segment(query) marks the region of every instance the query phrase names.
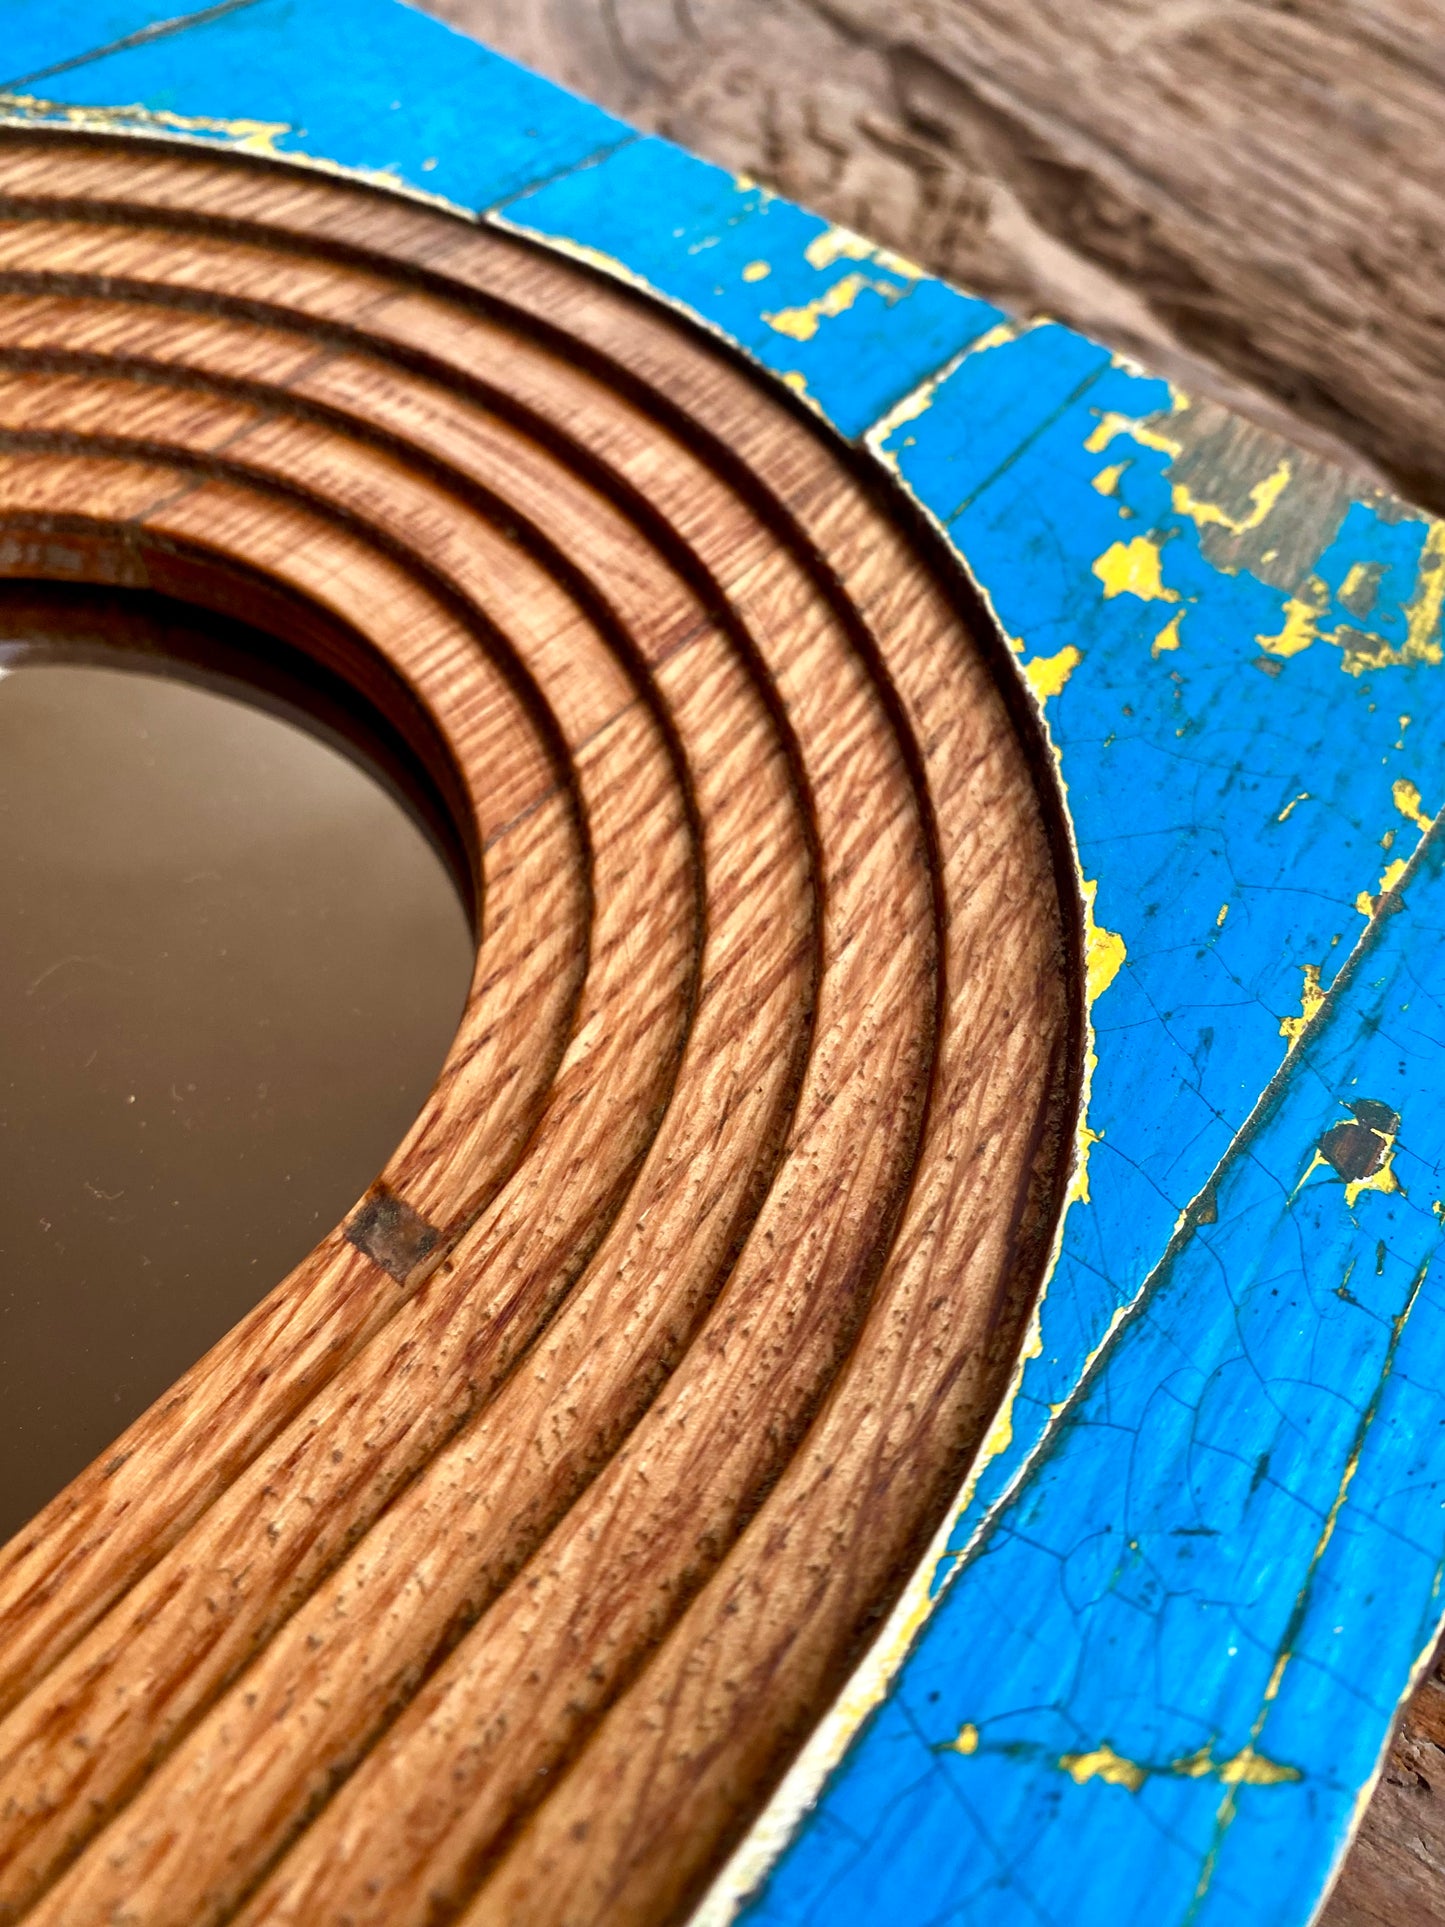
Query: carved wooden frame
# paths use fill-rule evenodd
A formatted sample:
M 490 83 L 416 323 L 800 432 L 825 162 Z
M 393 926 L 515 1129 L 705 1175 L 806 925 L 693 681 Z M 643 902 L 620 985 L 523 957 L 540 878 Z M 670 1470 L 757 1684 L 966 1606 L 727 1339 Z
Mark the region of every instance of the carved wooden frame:
M 416 1126 L 350 1218 L 0 1557 L 1 1911 L 47 1922 L 665 1920 L 694 1901 L 845 1678 L 941 1521 L 1009 1381 L 1064 1197 L 1083 1057 L 1080 945 L 1061 813 L 1033 716 L 1011 687 L 990 624 L 897 504 L 795 407 L 695 331 L 585 269 L 376 190 L 241 160 L 67 135 L 0 139 L 0 565 L 6 575 L 141 586 L 244 618 L 325 662 L 388 713 L 432 771 L 475 858 L 483 935 L 459 1037 Z

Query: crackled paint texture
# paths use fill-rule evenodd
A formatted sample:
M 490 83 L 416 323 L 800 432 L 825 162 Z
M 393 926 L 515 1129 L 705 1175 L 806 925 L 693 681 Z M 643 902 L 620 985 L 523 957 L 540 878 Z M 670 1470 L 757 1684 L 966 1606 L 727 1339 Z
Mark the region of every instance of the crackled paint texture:
M 1071 1209 L 1020 1379 L 954 1519 L 867 1665 L 705 1907 L 709 1921 L 825 1922 L 1294 1927 L 1309 1920 L 1376 1768 L 1397 1703 L 1436 1636 L 1445 1541 L 1445 1302 L 1435 1260 L 1445 1198 L 1445 836 L 1430 829 L 1445 794 L 1440 758 L 1445 535 L 1388 499 L 1355 500 L 1333 470 L 1212 408 L 1196 406 L 1059 325 L 1014 323 L 866 242 L 605 116 L 390 0 L 353 0 L 343 45 L 323 0 L 249 0 L 168 30 L 147 0 L 9 0 L 0 113 L 189 135 L 364 170 L 525 232 L 646 288 L 733 342 L 875 457 L 945 531 L 993 610 L 1044 713 L 1068 801 L 1090 929 L 1091 1077 Z

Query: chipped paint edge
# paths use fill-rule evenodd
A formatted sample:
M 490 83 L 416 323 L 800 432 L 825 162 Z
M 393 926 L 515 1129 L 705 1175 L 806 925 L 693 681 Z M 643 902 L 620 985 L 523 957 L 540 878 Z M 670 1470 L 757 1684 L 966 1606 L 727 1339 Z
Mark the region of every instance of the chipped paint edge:
M 181 145 L 207 152 L 245 153 L 269 161 L 388 191 L 476 225 L 484 217 L 454 201 L 410 183 L 393 169 L 373 169 L 342 163 L 298 149 L 277 149 L 275 140 L 296 130 L 292 123 L 264 121 L 243 117 L 187 116 L 149 108 L 139 103 L 102 106 L 51 101 L 43 97 L 0 90 L 0 128 L 22 131 L 41 129 L 106 135 L 160 145 Z
M 668 293 L 616 257 L 600 249 L 531 225 L 508 214 L 505 207 L 533 190 L 526 187 L 478 217 L 493 229 L 528 241 L 604 275 L 649 298 L 743 357 L 754 371 L 800 400 L 817 420 L 848 442 L 809 390 L 804 376 L 799 371 L 778 371 L 761 360 L 758 354 L 717 322 L 699 312 L 680 297 Z M 600 154 L 568 172 L 580 172 L 606 157 Z
M 1227 1167 L 1270 1113 L 1293 1068 L 1294 1046 L 1287 1049 L 1234 1136 L 1195 1195 L 1182 1210 L 1163 1252 L 1130 1299 L 1118 1306 L 1064 1399 L 1054 1404 L 1034 1443 L 958 1547 L 949 1548 L 950 1527 L 958 1524 L 989 1461 L 1010 1442 L 994 1443 L 1004 1425 L 1011 1435 L 1011 1414 L 1057 1261 L 1074 1186 L 1062 1212 L 1023 1350 L 999 1412 L 945 1521 L 882 1630 L 688 1921 L 688 1927 L 729 1927 L 781 1859 L 867 1717 L 887 1698 L 894 1679 L 953 1578 L 969 1563 L 996 1522 L 1048 1454 L 1065 1420 L 1087 1391 L 1124 1330 L 1148 1306 L 1158 1281 L 1200 1223 L 1200 1207 L 1210 1202 Z M 1363 928 L 1298 1042 L 1321 1028 L 1393 907 L 1382 901 Z M 1311 1924 L 1317 1920 L 1389 1755 L 1385 1747 L 1368 1784 L 1358 1794 Z M 1444 807 L 1411 853 L 1406 872 L 1389 895 L 1398 897 L 1407 889 L 1435 836 L 1445 838 Z M 1403 1707 L 1431 1658 L 1445 1623 L 1444 1601 L 1435 1634 L 1419 1656 L 1397 1706 Z M 1080 1108 L 1080 1136 L 1086 1132 L 1088 1064 Z M 1437 1596 L 1445 1573 L 1443 1562 L 1436 1579 Z
M 0 128 L 26 132 L 41 129 L 103 135 L 166 146 L 179 145 L 207 152 L 244 153 L 270 162 L 385 191 L 473 225 L 510 226 L 497 218 L 497 209 L 555 179 L 589 168 L 642 137 L 634 130 L 559 169 L 558 174 L 521 184 L 479 210 L 413 183 L 392 167 L 372 168 L 337 161 L 301 148 L 278 148 L 277 139 L 299 131 L 294 124 L 243 117 L 187 116 L 134 103 L 107 105 L 58 102 L 39 96 L 0 89 Z M 661 301 L 668 299 L 639 280 L 636 284 Z M 548 236 L 527 234 L 531 238 L 549 245 Z M 626 276 L 621 263 L 612 270 Z

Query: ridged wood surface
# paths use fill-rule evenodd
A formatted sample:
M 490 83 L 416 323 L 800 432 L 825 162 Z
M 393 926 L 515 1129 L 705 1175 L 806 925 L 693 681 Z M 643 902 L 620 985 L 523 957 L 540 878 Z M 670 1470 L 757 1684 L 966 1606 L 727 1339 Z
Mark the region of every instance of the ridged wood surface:
M 1073 903 L 1041 752 L 983 620 L 891 502 L 785 400 L 667 314 L 582 268 L 390 195 L 265 165 L 72 137 L 13 136 L 0 143 L 0 568 L 6 575 L 139 584 L 239 615 L 336 666 L 405 728 L 447 794 L 477 865 L 481 931 L 472 998 L 438 1086 L 391 1164 L 348 1220 L 0 1554 L 0 1918 L 42 1922 L 663 1922 L 684 1914 L 843 1682 L 943 1515 L 1007 1388 L 1062 1199 L 1081 1051 Z

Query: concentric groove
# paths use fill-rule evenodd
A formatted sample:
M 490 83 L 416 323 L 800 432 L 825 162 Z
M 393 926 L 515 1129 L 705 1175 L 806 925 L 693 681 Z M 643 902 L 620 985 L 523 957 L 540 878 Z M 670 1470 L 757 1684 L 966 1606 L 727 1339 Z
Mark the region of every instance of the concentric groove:
M 938 1520 L 1005 1387 L 1059 1202 L 1079 1051 L 1076 981 L 1034 766 L 958 598 L 855 474 L 792 410 L 672 318 L 533 248 L 363 188 L 142 145 L 20 135 L 0 142 L 0 572 L 130 582 L 244 614 L 369 685 L 385 665 L 430 722 L 484 874 L 478 969 L 461 1031 L 435 1092 L 377 1185 L 438 1237 L 389 1269 L 338 1231 L 0 1555 L 0 1918 L 42 1921 L 664 1921 L 684 1911 L 825 1707 Z

